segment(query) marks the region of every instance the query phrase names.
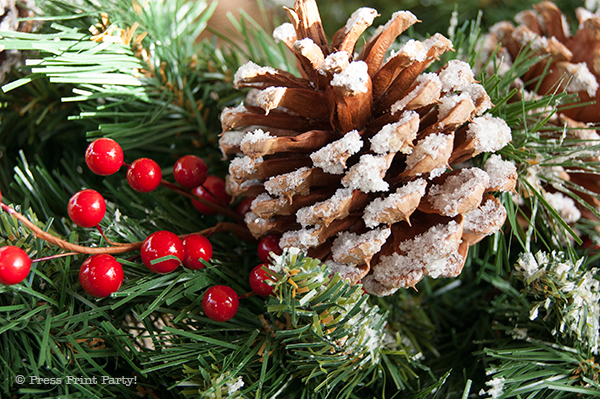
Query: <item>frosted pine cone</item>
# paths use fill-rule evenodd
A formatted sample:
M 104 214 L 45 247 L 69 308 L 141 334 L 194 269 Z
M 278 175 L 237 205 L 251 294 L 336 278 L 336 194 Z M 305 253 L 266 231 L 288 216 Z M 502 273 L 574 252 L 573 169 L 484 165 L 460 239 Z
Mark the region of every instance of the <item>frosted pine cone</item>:
M 508 21 L 500 22 L 491 27 L 483 46 L 483 54 L 491 55 L 501 45 L 496 55 L 501 62 L 499 73 L 501 74 L 508 69 L 521 51 L 526 48 L 530 48 L 535 56 L 546 56 L 521 77 L 524 82 L 531 82 L 527 88 L 531 90 L 538 84 L 536 77 L 546 74 L 538 89 L 539 94 L 553 93 L 565 90 L 570 93 L 578 93 L 582 102 L 594 102 L 594 104 L 562 110 L 565 115 L 579 122 L 600 122 L 600 93 L 599 89 L 600 67 L 600 15 L 594 14 L 582 8 L 576 9 L 579 25 L 577 33 L 572 37 L 566 18 L 554 3 L 547 0 L 533 6 L 535 10 L 526 10 L 518 14 L 515 18 L 517 26 Z
M 229 166 L 228 189 L 233 196 L 257 196 L 244 220 L 256 238 L 271 232 L 283 234 L 279 246 L 301 248 L 311 256 L 325 260 L 352 282 L 362 281 L 368 291 L 385 296 L 399 288 L 413 286 L 425 275 L 437 277 L 458 275 L 463 267 L 469 245 L 498 230 L 505 220 L 506 212 L 501 203 L 487 192 L 513 190 L 516 178 L 515 166 L 495 155 L 489 158 L 484 170 L 475 167 L 451 170 L 450 166 L 483 152 L 494 152 L 505 146 L 511 139 L 510 129 L 503 120 L 484 114 L 492 105 L 484 88 L 475 82 L 469 64 L 453 60 L 435 73 L 423 73 L 441 54 L 452 49 L 452 43 L 439 33 L 424 41 L 410 40 L 385 60 L 389 47 L 401 33 L 418 20 L 411 12 L 396 12 L 387 24 L 380 26 L 360 50 L 354 48 L 360 35 L 370 26 L 378 12 L 368 7 L 357 10 L 329 43 L 325 38 L 315 0 L 298 0 L 293 9 L 287 9 L 291 23 L 283 24 L 274 31 L 275 40 L 283 41 L 296 57 L 302 77 L 250 62 L 239 69 L 234 78 L 235 87 L 259 89 L 249 95 L 245 105 L 225 110 L 221 116 L 223 131 L 220 143 L 225 156 L 237 154 Z

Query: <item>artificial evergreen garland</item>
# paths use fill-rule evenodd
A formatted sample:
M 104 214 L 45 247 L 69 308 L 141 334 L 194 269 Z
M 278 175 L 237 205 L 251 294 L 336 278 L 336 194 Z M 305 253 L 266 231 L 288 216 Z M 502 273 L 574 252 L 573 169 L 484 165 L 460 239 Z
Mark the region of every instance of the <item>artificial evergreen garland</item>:
M 503 159 L 514 162 L 518 176 L 514 191 L 496 197 L 506 210 L 506 228 L 471 247 L 460 278 L 420 281 L 415 287 L 384 298 L 364 294 L 360 284 L 352 285 L 326 264 L 292 248 L 260 267 L 255 242 L 239 223 L 243 217 L 224 201 L 213 201 L 218 186 L 190 192 L 170 167 L 185 155 L 201 156 L 210 175 L 224 177 L 227 167 L 217 146 L 222 108 L 238 106 L 243 96 L 233 89 L 235 71 L 248 61 L 287 70 L 289 80 L 298 79 L 283 46 L 245 19 L 237 27 L 248 45 L 245 49 L 195 41 L 214 9 L 203 2 L 83 2 L 77 5 L 55 0 L 37 4 L 36 33 L 1 32 L 3 49 L 25 51 L 26 65 L 13 69 L 4 85 L 0 140 L 3 166 L 0 180 L 3 202 L 0 229 L 4 248 L 20 247 L 34 263 L 22 283 L 0 286 L 0 357 L 3 363 L 2 395 L 24 397 L 352 397 L 539 397 L 600 396 L 597 357 L 599 296 L 595 274 L 597 229 L 594 191 L 563 175 L 584 170 L 587 176 L 597 176 L 595 137 L 575 135 L 574 128 L 593 131 L 593 127 L 556 123 L 555 113 L 568 102 L 576 106 L 577 96 L 559 90 L 539 96 L 530 96 L 514 83 L 541 62 L 537 54 L 525 48 L 506 69 L 500 59 L 477 56 L 479 25 L 478 20 L 450 29 L 455 51 L 431 66 L 431 72 L 463 60 L 481 71 L 475 78 L 496 106 L 490 111 L 512 129 L 512 142 L 498 152 Z M 151 158 L 161 167 L 162 186 L 146 194 L 121 171 L 105 177 L 95 175 L 86 167 L 86 138 L 108 137 L 119 143 L 130 170 L 136 159 Z M 198 270 L 180 267 L 177 253 L 146 261 L 143 246 L 159 230 L 186 237 L 194 231 L 208 236 L 214 252 L 210 262 L 201 261 Z M 123 286 L 104 299 L 94 298 L 79 275 L 87 254 L 113 252 L 124 273 Z M 94 189 L 105 198 L 106 213 L 97 230 L 75 226 L 66 203 L 84 189 Z M 217 322 L 202 302 L 215 286 L 227 286 L 241 297 L 234 317 Z M 261 270 L 274 294 L 264 297 L 252 293 L 252 274 Z M 174 272 L 152 273 L 154 269 L 176 260 Z M 575 200 L 568 206 L 549 195 L 558 192 Z M 576 209 L 583 217 L 571 221 L 568 209 Z M 481 165 L 490 158 L 481 155 L 474 165 Z M 402 35 L 393 48 L 411 39 Z M 587 249 L 577 245 L 584 239 L 592 245 Z

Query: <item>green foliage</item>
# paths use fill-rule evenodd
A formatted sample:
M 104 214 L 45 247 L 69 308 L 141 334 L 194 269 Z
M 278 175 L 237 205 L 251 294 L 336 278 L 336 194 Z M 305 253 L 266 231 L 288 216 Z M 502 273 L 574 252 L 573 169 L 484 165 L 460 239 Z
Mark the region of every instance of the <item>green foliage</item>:
M 110 298 L 93 300 L 78 285 L 78 269 L 83 256 L 63 257 L 35 263 L 31 275 L 22 284 L 0 288 L 1 395 L 29 397 L 210 397 L 279 398 L 469 397 L 486 388 L 486 380 L 503 379 L 503 397 L 564 397 L 576 394 L 598 395 L 596 355 L 587 342 L 593 342 L 596 296 L 577 308 L 576 290 L 564 291 L 567 285 L 592 287 L 596 282 L 591 269 L 598 257 L 580 264 L 573 248 L 555 264 L 578 265 L 565 274 L 557 274 L 554 265 L 527 282 L 509 272 L 522 249 L 557 248 L 574 230 L 544 198 L 543 188 L 553 187 L 591 210 L 580 194 L 591 194 L 579 185 L 557 177 L 556 167 L 598 175 L 597 162 L 586 162 L 598 145 L 566 137 L 569 128 L 553 123 L 557 105 L 576 104 L 576 96 L 557 93 L 539 98 L 527 98 L 523 89 L 537 82 L 514 83 L 538 60 L 524 51 L 504 75 L 481 72 L 478 77 L 496 106 L 491 113 L 508 121 L 514 141 L 499 153 L 518 164 L 519 190 L 530 191 L 522 206 L 509 193 L 500 197 L 508 212 L 508 230 L 473 246 L 461 277 L 451 280 L 423 280 L 414 291 L 403 291 L 388 299 L 364 296 L 359 285 L 351 287 L 325 265 L 302 254 L 288 253 L 277 259 L 271 273 L 277 278 L 275 297 L 244 296 L 238 314 L 228 322 L 215 323 L 202 314 L 200 303 L 205 288 L 225 283 L 241 294 L 249 292 L 248 273 L 258 262 L 255 245 L 228 234 L 213 234 L 214 258 L 209 267 L 199 271 L 181 270 L 165 275 L 151 275 L 134 252 L 120 255 L 126 278 L 123 287 Z M 37 226 L 77 244 L 106 246 L 98 232 L 77 228 L 65 217 L 67 198 L 82 187 L 98 189 L 108 200 L 107 216 L 100 225 L 111 241 L 138 242 L 155 230 L 166 229 L 182 234 L 205 229 L 226 218 L 199 216 L 188 200 L 163 188 L 142 196 L 128 187 L 123 172 L 104 178 L 91 175 L 82 161 L 87 139 L 113 137 L 123 145 L 128 163 L 140 155 L 157 159 L 169 179 L 169 166 L 181 155 L 192 152 L 205 158 L 212 174 L 223 174 L 226 167 L 216 146 L 221 107 L 237 104 L 243 96 L 232 88 L 232 75 L 246 60 L 295 71 L 285 49 L 248 17 L 236 23 L 245 46 L 217 48 L 214 42 L 196 40 L 214 9 L 205 2 L 156 1 L 142 7 L 131 1 L 76 2 L 48 0 L 41 4 L 46 22 L 37 34 L 3 33 L 2 44 L 15 49 L 37 48 L 27 65 L 14 72 L 1 97 L 0 120 L 0 184 L 5 202 L 14 202 Z M 486 9 L 482 19 L 457 25 L 453 36 L 456 52 L 444 56 L 434 69 L 454 57 L 485 69 L 487 60 L 478 59 L 476 44 L 483 25 L 509 16 Z M 32 236 L 26 227 L 5 214 L 0 215 L 0 244 L 19 245 L 34 259 L 63 252 Z M 443 2 L 434 10 L 414 3 L 413 11 L 424 23 L 415 32 L 445 32 L 453 4 Z M 132 385 L 55 382 L 65 377 L 134 377 Z M 342 26 L 355 5 L 340 19 L 331 2 L 321 4 L 326 25 Z M 107 22 L 101 13 L 108 15 L 107 41 L 94 42 L 88 27 Z M 137 23 L 135 34 L 148 33 L 137 45 L 114 42 Z M 597 240 L 593 221 L 585 220 L 574 226 Z M 49 378 L 45 384 L 29 384 L 31 377 Z M 476 9 L 470 2 L 458 5 L 460 20 L 463 8 Z M 531 321 L 530 313 L 536 305 L 541 315 Z M 16 375 L 26 376 L 27 384 L 16 384 Z M 383 4 L 381 20 L 393 12 Z M 486 160 L 482 155 L 473 161 L 479 166 Z M 498 61 L 490 60 L 491 68 L 498 70 Z M 531 339 L 522 338 L 522 327 Z M 513 13 L 511 3 L 503 11 Z

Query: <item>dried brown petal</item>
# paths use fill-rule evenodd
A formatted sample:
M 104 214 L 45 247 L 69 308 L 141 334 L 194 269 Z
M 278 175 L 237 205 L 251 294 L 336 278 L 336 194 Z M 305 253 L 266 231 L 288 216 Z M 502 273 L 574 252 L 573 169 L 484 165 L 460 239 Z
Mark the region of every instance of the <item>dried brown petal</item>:
M 379 251 L 381 247 L 386 241 L 391 232 L 390 228 L 385 228 L 370 230 L 365 233 L 359 235 L 351 232 L 344 232 L 340 233 L 333 243 L 332 248 L 333 259 L 337 262 L 356 265 L 369 264 L 373 256 Z
M 256 98 L 257 104 L 265 110 L 265 115 L 268 115 L 271 110 L 278 108 L 285 108 L 302 116 L 313 119 L 324 119 L 328 118 L 330 113 L 326 106 L 324 108 L 325 99 L 323 94 L 314 90 L 282 87 L 268 87 L 259 93 Z
M 480 241 L 486 236 L 494 233 L 500 229 L 506 220 L 507 212 L 501 202 L 496 198 L 489 195 L 485 195 L 479 207 L 469 212 L 464 214 L 464 227 L 462 239 L 472 245 Z
M 312 130 L 293 137 L 272 137 L 268 136 L 268 132 L 263 132 L 259 134 L 255 131 L 254 136 L 247 135 L 241 142 L 241 149 L 244 154 L 254 159 L 263 156 L 279 153 L 291 152 L 310 153 L 334 140 L 339 137 L 338 133 L 331 131 L 322 131 Z
M 333 175 L 325 174 L 320 168 L 301 168 L 296 171 L 272 177 L 264 183 L 265 188 L 271 195 L 288 197 L 291 203 L 295 195 L 308 195 L 311 187 L 318 186 L 322 187 L 327 186 L 339 181 L 339 179 Z
M 369 203 L 365 209 L 363 217 L 366 227 L 375 227 L 380 224 L 384 224 L 391 225 L 401 221 L 405 221 L 410 225 L 409 218 L 417 208 L 425 192 L 427 182 L 423 179 L 418 179 L 397 189 L 395 193 L 391 194 L 385 198 L 378 198 Z
M 420 211 L 428 213 L 437 213 L 446 216 L 453 217 L 459 214 L 464 214 L 478 207 L 481 202 L 484 193 L 489 183 L 489 175 L 481 169 L 475 168 L 467 168 L 445 174 L 435 179 L 433 185 L 429 188 L 428 192 L 421 202 L 418 208 Z
M 291 22 L 295 26 L 298 38 L 311 38 L 321 49 L 324 55 L 330 54 L 325 33 L 323 29 L 322 24 L 317 5 L 315 0 L 296 0 L 293 10 L 285 7 L 287 13 L 290 18 Z
M 296 195 L 293 199 L 293 203 L 290 202 L 289 198 L 283 197 L 271 197 L 267 192 L 260 195 L 251 203 L 251 209 L 254 214 L 262 218 L 269 218 L 278 215 L 292 215 L 299 209 L 313 204 L 319 201 L 323 201 L 331 197 L 331 196 L 335 190 L 328 188 L 323 188 L 325 189 L 316 190 L 304 196 L 302 195 Z
M 413 14 L 407 11 L 400 11 L 393 14 L 392 17 L 384 27 L 382 31 L 370 46 L 365 46 L 358 58 L 364 60 L 369 66 L 368 74 L 372 77 L 380 67 L 385 55 L 393 41 L 403 32 L 419 20 Z

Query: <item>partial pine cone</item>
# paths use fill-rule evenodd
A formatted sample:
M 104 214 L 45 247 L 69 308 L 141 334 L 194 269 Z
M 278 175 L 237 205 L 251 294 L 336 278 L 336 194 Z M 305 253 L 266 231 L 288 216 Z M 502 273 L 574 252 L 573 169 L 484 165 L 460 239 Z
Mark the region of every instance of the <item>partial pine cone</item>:
M 353 283 L 361 281 L 369 293 L 388 296 L 399 288 L 413 286 L 425 275 L 436 277 L 457 276 L 463 267 L 469 246 L 499 229 L 505 220 L 507 210 L 488 192 L 513 190 L 516 182 L 516 166 L 497 155 L 490 156 L 483 169 L 475 167 L 457 168 L 457 164 L 483 152 L 495 152 L 511 141 L 511 132 L 505 121 L 484 113 L 493 106 L 484 88 L 475 82 L 471 67 L 463 61 L 451 61 L 435 73 L 424 73 L 442 53 L 452 50 L 452 43 L 439 33 L 423 41 L 410 40 L 386 58 L 387 51 L 399 35 L 418 20 L 411 12 L 399 11 L 383 26 L 378 27 L 361 49 L 355 49 L 356 43 L 378 14 L 372 7 L 358 9 L 328 43 L 325 36 L 315 0 L 297 0 L 293 9 L 286 9 L 291 22 L 275 28 L 274 38 L 284 43 L 296 56 L 300 77 L 269 67 L 261 67 L 249 61 L 235 73 L 234 83 L 237 88 L 253 88 L 244 105 L 224 110 L 221 117 L 223 132 L 220 143 L 224 156 L 236 155 L 229 166 L 228 189 L 232 196 L 256 196 L 245 218 L 248 228 L 256 238 L 268 234 L 282 234 L 279 246 L 300 248 L 313 257 L 323 259 Z
M 496 60 L 487 64 L 489 68 L 499 65 L 498 73 L 502 75 L 510 68 L 514 59 L 526 48 L 532 49 L 532 56 L 546 56 L 526 73 L 520 80 L 520 85 L 525 85 L 525 97 L 537 99 L 548 93 L 558 93 L 562 91 L 577 93 L 582 103 L 592 102 L 588 105 L 559 108 L 559 113 L 551 113 L 552 109 L 534 111 L 547 113 L 547 123 L 551 128 L 539 133 L 541 138 L 565 140 L 565 146 L 570 145 L 580 161 L 597 163 L 599 159 L 596 151 L 585 151 L 585 147 L 598 146 L 600 138 L 593 124 L 600 121 L 600 92 L 599 88 L 600 74 L 600 14 L 594 14 L 583 8 L 577 8 L 576 13 L 579 24 L 575 36 L 571 35 L 566 16 L 551 1 L 544 1 L 533 6 L 534 10 L 525 10 L 515 16 L 516 25 L 506 21 L 495 24 L 484 38 L 481 54 L 484 60 L 495 53 Z M 572 190 L 595 208 L 600 210 L 600 182 L 596 173 L 586 173 L 584 168 L 573 166 L 566 170 L 557 166 L 543 170 L 534 165 L 528 179 L 567 223 L 573 224 L 581 217 L 597 220 L 594 214 L 582 206 L 578 206 L 570 197 L 558 191 L 554 186 L 565 187 L 564 181 L 569 181 L 571 186 L 581 186 L 583 190 Z M 550 183 L 541 184 L 539 177 Z M 530 195 L 526 189 L 521 194 L 525 196 Z M 537 88 L 537 93 L 527 92 Z M 539 76 L 543 76 L 542 82 L 538 82 Z M 564 133 L 566 137 L 560 138 Z
M 21 18 L 30 18 L 35 15 L 34 11 L 36 8 L 34 0 L 2 0 L 0 3 L 0 31 L 16 31 L 28 33 L 36 29 L 39 24 L 35 21 L 22 21 Z M 6 73 L 10 72 L 12 68 L 22 63 L 24 58 L 21 51 L 15 50 L 8 50 L 0 49 L 0 84 L 4 81 Z
M 580 7 L 576 10 L 579 26 L 576 34 L 572 37 L 566 17 L 555 4 L 549 1 L 544 1 L 533 6 L 534 10 L 525 10 L 515 16 L 516 25 L 508 21 L 502 21 L 492 26 L 485 38 L 481 54 L 490 56 L 497 50 L 496 57 L 498 62 L 489 64 L 490 69 L 499 64 L 499 75 L 508 70 L 520 52 L 527 48 L 531 49 L 533 56 L 546 56 L 522 76 L 522 82 L 528 82 L 526 89 L 533 90 L 539 83 L 537 78 L 545 76 L 539 86 L 537 94 L 543 94 L 559 92 L 578 93 L 582 103 L 593 102 L 593 104 L 561 110 L 564 115 L 578 122 L 600 122 L 600 93 L 599 89 L 600 67 L 600 16 Z

